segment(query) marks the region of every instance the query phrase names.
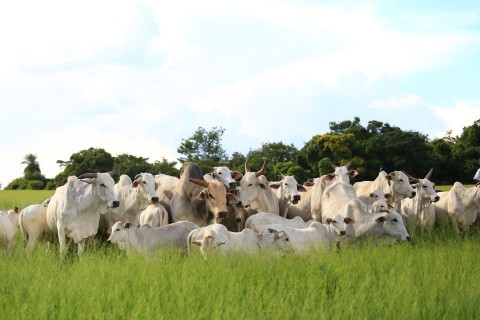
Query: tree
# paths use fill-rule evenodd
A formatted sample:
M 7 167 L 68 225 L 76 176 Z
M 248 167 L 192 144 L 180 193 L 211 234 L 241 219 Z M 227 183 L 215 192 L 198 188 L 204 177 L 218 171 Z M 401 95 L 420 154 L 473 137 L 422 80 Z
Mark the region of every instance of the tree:
M 112 171 L 114 164 L 114 157 L 103 149 L 99 148 L 90 148 L 78 152 L 71 155 L 69 161 L 57 160 L 57 163 L 64 168 L 62 172 L 57 175 L 54 179 L 57 186 L 60 186 L 64 184 L 69 176 L 73 175 L 78 176 L 84 173 L 91 172 L 105 172 Z
M 151 166 L 152 168 L 151 173 L 156 174 L 160 173 L 169 175 L 179 177 L 180 173 L 180 170 L 176 168 L 177 162 L 175 161 L 170 162 L 164 157 L 163 156 L 162 161 L 155 161 L 153 165 Z
M 227 161 L 227 156 L 226 151 L 222 148 L 221 141 L 225 129 L 221 127 L 213 127 L 209 132 L 202 127 L 199 127 L 192 136 L 186 139 L 182 139 L 182 143 L 177 149 L 178 153 L 186 156 L 179 158 L 180 163 L 184 163 L 188 161 L 197 163 L 201 168 L 203 172 L 210 170 L 207 168 L 228 162 Z
M 21 164 L 25 164 L 26 166 L 24 170 L 24 177 L 28 180 L 32 180 L 36 179 L 41 178 L 41 172 L 39 164 L 37 160 L 37 156 L 34 154 L 28 153 L 30 154 L 25 155 L 24 159 L 21 163 Z
M 133 180 L 136 175 L 143 172 L 150 172 L 151 174 L 152 165 L 147 162 L 148 158 L 139 157 L 127 154 L 121 154 L 114 158 L 113 166 L 113 170 L 117 172 L 118 175 L 125 174 L 129 176 Z

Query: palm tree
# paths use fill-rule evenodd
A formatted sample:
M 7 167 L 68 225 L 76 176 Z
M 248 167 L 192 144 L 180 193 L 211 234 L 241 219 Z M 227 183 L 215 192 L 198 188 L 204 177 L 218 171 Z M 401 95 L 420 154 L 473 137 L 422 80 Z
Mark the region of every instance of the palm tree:
M 25 178 L 29 179 L 29 177 L 36 176 L 41 176 L 41 172 L 39 164 L 37 160 L 37 155 L 29 153 L 30 154 L 25 155 L 21 164 L 25 164 L 26 166 L 24 170 L 24 174 Z

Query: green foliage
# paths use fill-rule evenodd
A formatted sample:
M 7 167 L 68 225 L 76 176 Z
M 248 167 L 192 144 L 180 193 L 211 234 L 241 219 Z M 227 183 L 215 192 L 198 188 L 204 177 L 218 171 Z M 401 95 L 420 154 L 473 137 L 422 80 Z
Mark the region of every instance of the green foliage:
M 136 175 L 140 173 L 147 172 L 151 173 L 152 165 L 147 162 L 148 158 L 138 157 L 132 155 L 126 154 L 120 154 L 114 158 L 113 170 L 117 172 L 118 176 L 125 174 L 129 176 L 133 180 Z
M 175 161 L 170 162 L 164 157 L 163 156 L 162 161 L 155 161 L 153 165 L 151 167 L 151 173 L 156 174 L 160 173 L 179 177 L 180 173 L 180 170 L 176 168 L 177 162 Z
M 35 180 L 29 180 L 28 182 L 27 189 L 32 190 L 43 190 L 45 185 L 44 185 L 43 181 Z
M 28 189 L 28 180 L 23 177 L 22 177 L 12 180 L 5 188 L 5 190 L 24 190 Z
M 114 165 L 114 157 L 109 153 L 103 149 L 99 148 L 91 148 L 77 152 L 71 155 L 68 161 L 57 160 L 57 163 L 64 168 L 62 172 L 55 177 L 56 186 L 60 186 L 66 183 L 67 178 L 72 175 L 77 176 L 90 172 L 107 172 L 111 171 Z

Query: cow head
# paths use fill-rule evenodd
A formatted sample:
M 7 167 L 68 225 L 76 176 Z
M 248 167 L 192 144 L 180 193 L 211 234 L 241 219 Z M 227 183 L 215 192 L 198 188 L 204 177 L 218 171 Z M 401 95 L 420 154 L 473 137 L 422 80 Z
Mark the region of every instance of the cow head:
M 338 236 L 343 236 L 346 234 L 345 225 L 352 224 L 356 221 L 348 217 L 343 217 L 342 215 L 338 214 L 333 217 L 326 220 L 326 223 L 333 232 Z
M 294 204 L 298 203 L 301 198 L 299 191 L 306 192 L 306 188 L 302 185 L 298 184 L 294 176 L 285 176 L 281 173 L 282 180 L 277 182 L 270 182 L 270 187 L 274 189 L 280 189 L 281 193 L 281 198 L 285 199 L 290 202 Z
M 351 164 L 352 160 L 345 165 L 343 166 L 336 166 L 332 164 L 332 168 L 335 170 L 333 174 L 335 175 L 335 180 L 338 181 L 342 182 L 346 184 L 350 184 L 350 180 L 349 177 L 355 177 L 359 173 L 355 170 L 349 170 L 348 168 Z
M 131 223 L 123 223 L 122 221 L 118 221 L 107 231 L 110 235 L 107 241 L 109 243 L 113 244 L 117 244 L 120 249 L 122 250 L 126 250 L 128 238 L 127 230 L 131 227 Z
M 255 172 L 251 172 L 248 162 L 250 161 L 247 157 L 245 164 L 245 174 L 240 181 L 240 191 L 238 198 L 237 205 L 245 208 L 249 206 L 251 202 L 255 201 L 259 197 L 260 193 L 268 187 L 258 178 L 264 173 L 265 169 L 265 160 L 262 167 L 259 171 Z
M 198 194 L 198 198 L 203 201 L 205 201 L 206 206 L 208 211 L 212 213 L 214 217 L 214 223 L 221 223 L 223 219 L 227 217 L 228 213 L 227 206 L 227 198 L 231 201 L 236 201 L 235 196 L 231 194 L 227 194 L 226 188 L 223 183 L 216 181 L 212 181 L 208 182 L 204 180 L 189 178 L 188 180 L 193 183 L 201 186 L 205 188 Z
M 135 179 L 132 184 L 132 187 L 139 188 L 139 191 L 146 200 L 150 203 L 158 203 L 159 199 L 155 191 L 157 188 L 157 184 L 153 175 L 149 173 L 140 173 L 135 176 Z M 144 208 L 147 205 L 143 205 Z
M 111 208 L 118 207 L 120 203 L 116 196 L 114 192 L 114 187 L 115 183 L 112 177 L 115 173 L 114 171 L 106 173 L 88 173 L 80 175 L 77 179 L 89 184 L 91 184 L 95 194 L 103 201 L 107 202 L 107 206 Z
M 389 184 L 391 184 L 392 192 L 395 201 L 402 200 L 408 197 L 413 198 L 416 194 L 416 193 L 411 185 L 409 180 L 409 176 L 405 173 L 401 171 L 394 171 L 384 177 L 389 181 Z
M 435 184 L 430 181 L 429 179 L 431 176 L 433 169 L 433 167 L 427 174 L 424 179 L 410 178 L 414 181 L 413 187 L 415 187 L 417 196 L 418 198 L 426 201 L 428 206 L 431 202 L 436 202 L 440 200 L 440 196 L 438 195 L 436 191 Z
M 237 186 L 236 181 L 241 179 L 243 176 L 243 174 L 237 171 L 231 171 L 228 167 L 224 166 L 214 166 L 216 167 L 212 167 L 213 171 L 210 175 L 212 176 L 212 178 L 224 184 L 228 190 L 235 190 Z
M 407 231 L 405 225 L 401 216 L 397 212 L 389 210 L 380 212 L 376 217 L 375 221 L 381 229 L 383 231 L 383 235 L 396 238 L 400 240 L 405 240 L 410 241 L 410 236 Z

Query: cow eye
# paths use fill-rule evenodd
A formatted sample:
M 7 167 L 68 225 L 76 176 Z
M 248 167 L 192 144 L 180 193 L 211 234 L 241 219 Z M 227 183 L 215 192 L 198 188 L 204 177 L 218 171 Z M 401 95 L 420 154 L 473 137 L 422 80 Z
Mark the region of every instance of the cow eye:
M 289 241 L 289 238 L 287 236 L 286 241 L 290 242 Z
M 116 229 L 115 231 L 120 231 L 120 229 Z
M 106 187 L 106 185 L 102 183 L 100 184 L 102 187 Z
M 403 179 L 399 179 L 399 182 L 403 182 L 404 180 Z
M 425 185 L 423 185 L 422 188 L 426 189 L 428 187 Z
M 222 173 L 223 172 L 218 172 L 218 175 L 221 175 Z
M 211 194 L 207 195 L 212 199 L 214 199 L 214 198 Z
M 143 181 L 143 184 L 146 184 L 146 181 Z
M 395 218 L 391 221 L 396 222 L 397 222 L 399 221 Z
M 249 184 L 248 187 L 252 186 L 254 184 Z

